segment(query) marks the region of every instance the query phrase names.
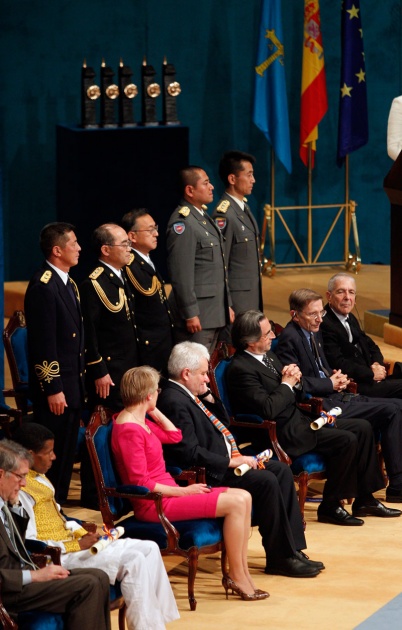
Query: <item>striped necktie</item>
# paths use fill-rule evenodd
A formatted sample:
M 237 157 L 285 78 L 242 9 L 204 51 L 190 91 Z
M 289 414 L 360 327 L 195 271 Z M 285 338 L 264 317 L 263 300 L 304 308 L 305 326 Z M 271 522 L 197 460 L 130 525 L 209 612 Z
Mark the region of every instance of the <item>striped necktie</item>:
M 230 444 L 231 448 L 232 457 L 240 456 L 240 453 L 236 444 L 234 437 L 221 421 L 213 415 L 201 401 L 197 396 L 194 399 L 196 403 L 202 410 L 216 429 L 222 433 L 226 437 Z

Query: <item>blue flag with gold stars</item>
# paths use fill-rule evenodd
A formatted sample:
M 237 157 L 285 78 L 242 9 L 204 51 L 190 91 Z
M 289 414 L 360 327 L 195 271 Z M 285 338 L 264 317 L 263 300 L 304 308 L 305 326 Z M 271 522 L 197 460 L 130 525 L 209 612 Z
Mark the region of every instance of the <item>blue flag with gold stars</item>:
M 360 0 L 343 0 L 342 7 L 342 47 L 341 78 L 338 133 L 338 161 L 342 162 L 346 155 L 360 148 L 368 142 L 368 117 L 365 60 L 364 56 L 363 35 L 360 6 Z
M 263 0 L 261 12 L 261 18 L 257 59 L 257 64 L 254 69 L 255 73 L 255 86 L 253 120 L 273 147 L 276 155 L 290 174 L 292 168 L 287 99 L 285 77 L 283 35 L 282 31 L 281 4 L 280 0 Z

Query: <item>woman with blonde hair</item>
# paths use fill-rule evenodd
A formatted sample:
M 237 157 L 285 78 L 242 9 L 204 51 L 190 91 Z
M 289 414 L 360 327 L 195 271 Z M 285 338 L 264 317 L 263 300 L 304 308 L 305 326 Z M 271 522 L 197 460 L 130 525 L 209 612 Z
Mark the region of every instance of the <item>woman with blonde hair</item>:
M 251 495 L 245 490 L 222 487 L 214 488 L 198 483 L 184 487 L 178 486 L 166 469 L 162 448 L 162 443 L 178 443 L 182 438 L 181 431 L 155 407 L 159 391 L 159 373 L 148 365 L 127 370 L 122 379 L 120 389 L 124 410 L 114 417 L 112 437 L 112 449 L 119 474 L 123 483 L 145 486 L 151 491 L 162 493 L 164 497 L 162 501 L 165 514 L 171 521 L 220 517 L 224 519 L 223 534 L 228 557 L 230 576 L 223 577 L 222 582 L 228 597 L 228 590 L 239 595 L 243 600 L 252 601 L 267 598 L 269 594 L 256 588 L 249 572 L 247 561 L 247 552 L 251 515 Z M 135 498 L 132 502 L 137 519 L 152 522 L 159 522 L 155 506 L 152 502 Z

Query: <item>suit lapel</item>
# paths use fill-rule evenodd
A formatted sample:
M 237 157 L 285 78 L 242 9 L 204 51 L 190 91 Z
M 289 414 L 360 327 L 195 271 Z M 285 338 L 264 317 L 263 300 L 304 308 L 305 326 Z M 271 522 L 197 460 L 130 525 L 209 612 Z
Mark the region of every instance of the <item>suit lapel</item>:
M 81 320 L 78 299 L 75 306 L 71 298 L 68 294 L 68 290 L 59 275 L 54 270 L 49 267 L 54 275 L 55 280 L 58 292 L 63 303 L 65 304 L 66 308 L 71 315 L 75 322 L 79 324 Z
M 202 216 L 195 206 L 191 205 L 190 207 L 192 216 L 199 222 L 203 229 L 212 232 L 216 235 L 218 235 L 220 242 L 222 238 L 221 230 L 216 226 L 214 222 L 209 216 L 205 210 Z
M 0 535 L 2 538 L 8 549 L 13 556 L 19 562 L 21 561 L 20 560 L 11 542 L 9 535 L 8 535 L 2 520 L 0 517 Z

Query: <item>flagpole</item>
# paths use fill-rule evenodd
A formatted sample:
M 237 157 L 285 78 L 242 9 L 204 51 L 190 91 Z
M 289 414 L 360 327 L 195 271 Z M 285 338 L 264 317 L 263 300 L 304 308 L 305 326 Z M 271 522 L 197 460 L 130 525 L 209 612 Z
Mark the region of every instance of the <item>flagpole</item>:
M 312 142 L 308 142 L 308 197 L 307 201 L 308 209 L 308 253 L 307 257 L 309 265 L 312 261 Z
M 349 249 L 349 239 L 350 225 L 350 221 L 349 188 L 349 153 L 345 157 L 345 224 L 344 231 L 345 229 L 344 242 L 344 259 L 346 263 L 348 261 Z

